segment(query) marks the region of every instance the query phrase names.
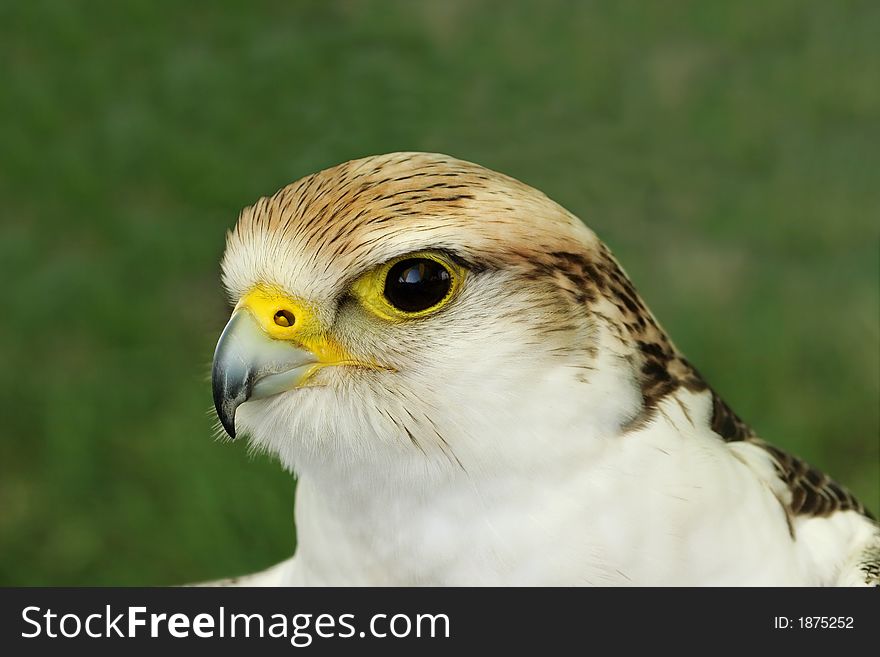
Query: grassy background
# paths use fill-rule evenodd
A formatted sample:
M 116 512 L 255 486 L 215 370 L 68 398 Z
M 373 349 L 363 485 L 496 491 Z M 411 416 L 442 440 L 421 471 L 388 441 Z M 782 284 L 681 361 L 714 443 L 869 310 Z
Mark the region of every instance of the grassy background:
M 663 2 L 480 3 L 455 2 L 1 2 L 0 24 L 4 71 L 0 94 L 0 419 L 0 584 L 165 584 L 251 571 L 287 556 L 293 547 L 292 481 L 274 462 L 212 440 L 208 362 L 228 312 L 217 277 L 224 236 L 242 206 L 309 172 L 367 154 L 407 149 L 445 152 L 501 170 L 536 186 L 584 218 L 611 246 L 673 338 L 729 402 L 768 439 L 794 451 L 846 482 L 877 512 L 878 504 L 880 178 L 880 87 L 878 80 L 880 5 L 874 2 Z

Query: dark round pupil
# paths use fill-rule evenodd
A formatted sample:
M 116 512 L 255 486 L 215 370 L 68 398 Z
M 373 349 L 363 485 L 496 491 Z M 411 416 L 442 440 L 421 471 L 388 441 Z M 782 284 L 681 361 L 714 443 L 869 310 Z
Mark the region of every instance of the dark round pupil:
M 449 272 L 439 263 L 432 260 L 415 258 L 401 261 L 391 267 L 386 278 L 384 291 L 386 299 L 397 309 L 407 312 L 418 312 L 432 307 L 444 299 L 451 287 L 451 278 Z

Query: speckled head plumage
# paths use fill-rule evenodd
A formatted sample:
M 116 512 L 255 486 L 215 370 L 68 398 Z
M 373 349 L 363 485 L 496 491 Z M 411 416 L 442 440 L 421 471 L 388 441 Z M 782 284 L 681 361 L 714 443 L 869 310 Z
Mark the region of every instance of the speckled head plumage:
M 541 375 L 539 364 L 568 363 L 570 375 L 585 379 L 596 363 L 599 327 L 583 314 L 583 299 L 572 264 L 610 258 L 599 241 L 577 218 L 539 192 L 509 177 L 447 156 L 421 153 L 398 153 L 352 161 L 301 179 L 244 210 L 229 237 L 223 264 L 223 280 L 235 304 L 258 286 L 268 286 L 310 308 L 312 317 L 347 351 L 378 365 L 376 370 L 325 371 L 310 382 L 336 390 L 337 419 L 360 427 L 427 452 L 430 445 L 441 444 L 460 422 L 450 410 L 467 406 L 459 393 L 470 388 L 470 397 L 485 389 L 489 398 L 516 403 L 517 391 L 504 385 L 492 392 L 487 373 L 473 362 L 494 363 L 493 373 L 534 386 Z M 440 253 L 467 274 L 456 302 L 431 316 L 408 322 L 384 322 L 366 312 L 350 293 L 354 282 L 370 271 L 395 258 L 422 252 Z M 315 391 L 311 399 L 300 391 L 297 411 L 284 412 L 280 398 L 259 402 L 265 412 L 242 406 L 243 426 L 255 434 L 247 422 L 261 424 L 284 417 L 302 433 L 329 435 L 345 432 L 317 408 L 316 397 L 328 391 Z M 285 460 L 293 468 L 315 455 L 314 444 L 300 441 L 298 454 Z M 395 411 L 389 408 L 421 386 L 421 401 Z M 256 439 L 278 453 L 290 452 L 290 444 Z M 376 445 L 365 439 L 351 453 L 375 451 Z M 634 402 L 630 395 L 620 396 L 622 406 Z M 617 349 L 622 354 L 628 349 L 622 342 Z
M 651 411 L 659 399 L 681 384 L 699 390 L 706 385 L 676 350 L 605 245 L 579 219 L 535 189 L 509 177 L 445 155 L 420 153 L 396 153 L 348 162 L 301 179 L 244 210 L 230 235 L 223 264 L 224 280 L 232 298 L 237 300 L 259 280 L 268 280 L 299 295 L 327 297 L 365 269 L 404 253 L 428 248 L 449 251 L 472 271 L 504 270 L 545 300 L 541 315 L 550 320 L 552 330 L 559 332 L 565 325 L 557 322 L 561 310 L 572 311 L 594 329 L 601 323 L 618 354 L 630 360 L 643 395 L 644 409 Z M 595 352 L 596 346 L 588 338 L 578 347 Z M 314 265 L 304 276 L 303 263 Z M 739 422 L 737 431 L 749 431 Z M 645 420 L 642 413 L 632 421 Z
M 507 176 L 441 154 L 395 153 L 348 162 L 301 179 L 244 210 L 228 238 L 222 277 L 235 308 L 216 350 L 213 375 L 215 407 L 230 436 L 240 431 L 301 475 L 297 503 L 300 549 L 284 581 L 419 583 L 612 581 L 685 583 L 870 581 L 878 550 L 876 529 L 852 494 L 800 460 L 764 443 L 719 397 L 670 341 L 606 246 L 580 220 L 540 192 Z M 757 517 L 762 544 L 740 540 Z M 841 549 L 849 540 L 852 565 L 839 577 Z M 799 533 L 818 532 L 817 543 L 795 542 Z M 663 555 L 661 572 L 645 567 Z M 558 548 L 564 553 L 547 561 L 542 556 Z M 776 570 L 763 572 L 769 557 Z M 712 526 L 718 533 L 692 530 Z

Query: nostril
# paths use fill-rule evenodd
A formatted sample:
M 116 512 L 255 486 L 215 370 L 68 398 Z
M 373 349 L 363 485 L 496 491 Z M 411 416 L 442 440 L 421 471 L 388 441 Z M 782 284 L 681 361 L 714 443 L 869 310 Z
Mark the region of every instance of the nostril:
M 288 327 L 292 326 L 295 322 L 295 318 L 292 312 L 283 309 L 276 312 L 273 319 L 275 324 L 281 327 Z

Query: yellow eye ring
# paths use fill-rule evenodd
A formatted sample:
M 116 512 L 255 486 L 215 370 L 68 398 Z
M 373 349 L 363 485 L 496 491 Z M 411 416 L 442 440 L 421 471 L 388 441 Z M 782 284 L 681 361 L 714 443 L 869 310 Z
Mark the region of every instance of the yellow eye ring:
M 392 259 L 358 279 L 351 287 L 351 291 L 364 307 L 383 319 L 395 321 L 417 318 L 432 314 L 446 306 L 459 290 L 466 271 L 446 256 L 435 252 L 416 252 Z

